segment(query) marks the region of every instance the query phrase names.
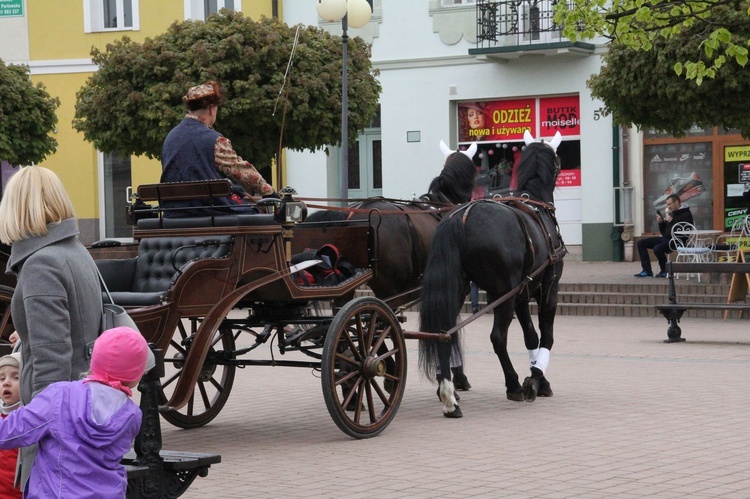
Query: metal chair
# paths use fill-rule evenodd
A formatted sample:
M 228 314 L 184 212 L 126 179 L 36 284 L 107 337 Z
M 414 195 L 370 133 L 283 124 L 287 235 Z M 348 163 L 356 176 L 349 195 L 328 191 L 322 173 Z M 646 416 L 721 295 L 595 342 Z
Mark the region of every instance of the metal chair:
M 694 225 L 687 222 L 678 222 L 672 227 L 670 246 L 677 254 L 674 260 L 676 262 L 710 262 L 712 259 L 712 253 L 713 241 L 709 238 L 700 238 L 695 234 L 696 228 Z M 699 283 L 701 279 L 701 275 L 697 273 Z M 679 274 L 675 274 L 675 279 L 679 278 Z M 690 278 L 691 274 L 686 277 Z
M 716 254 L 717 261 L 724 262 L 737 262 L 738 254 L 743 239 L 747 238 L 750 233 L 750 215 L 749 215 L 734 221 L 730 233 L 719 236 L 713 249 L 713 253 Z

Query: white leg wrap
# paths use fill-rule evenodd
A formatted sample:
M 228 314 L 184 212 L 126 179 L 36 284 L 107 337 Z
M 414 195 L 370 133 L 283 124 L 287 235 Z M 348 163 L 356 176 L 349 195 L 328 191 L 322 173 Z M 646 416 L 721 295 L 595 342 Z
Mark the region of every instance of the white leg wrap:
M 444 405 L 443 410 L 444 413 L 449 413 L 454 411 L 456 404 L 454 385 L 452 381 L 444 380 L 440 382 L 440 398 Z
M 541 370 L 544 375 L 549 364 L 550 356 L 550 350 L 546 348 L 539 348 L 538 352 L 535 360 L 530 360 L 531 367 L 535 367 Z
M 539 350 L 539 348 L 532 350 L 528 350 L 530 365 L 530 366 L 534 366 L 536 362 Z

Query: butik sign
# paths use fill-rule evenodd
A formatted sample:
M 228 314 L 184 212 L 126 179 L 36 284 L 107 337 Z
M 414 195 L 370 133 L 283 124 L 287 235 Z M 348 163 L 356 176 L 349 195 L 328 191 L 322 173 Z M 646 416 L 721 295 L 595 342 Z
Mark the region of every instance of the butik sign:
M 580 122 L 579 99 L 577 95 L 571 96 L 540 98 L 540 131 L 539 135 L 543 137 L 554 136 L 556 132 L 560 132 L 562 136 L 567 136 L 580 135 Z

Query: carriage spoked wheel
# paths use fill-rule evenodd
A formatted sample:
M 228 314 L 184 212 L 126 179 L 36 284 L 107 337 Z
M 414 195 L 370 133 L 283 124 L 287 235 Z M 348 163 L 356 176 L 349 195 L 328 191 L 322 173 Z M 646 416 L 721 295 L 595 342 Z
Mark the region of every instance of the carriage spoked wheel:
M 401 326 L 391 309 L 380 300 L 372 297 L 360 297 L 349 302 L 336 314 L 329 328 L 324 344 L 322 360 L 322 389 L 327 408 L 334 422 L 345 433 L 355 438 L 369 438 L 377 435 L 385 429 L 394 417 L 402 400 L 406 382 L 407 360 L 405 341 Z
M 162 412 L 164 419 L 174 426 L 185 429 L 196 428 L 206 425 L 218 415 L 228 399 L 235 377 L 236 366 L 227 364 L 226 360 L 232 358 L 235 347 L 235 332 L 230 328 L 220 327 L 213 335 L 210 349 L 202 366 L 188 403 L 181 409 Z M 164 355 L 165 376 L 161 379 L 162 403 L 166 403 L 170 398 L 184 367 L 184 359 L 188 356 L 193 338 L 201 323 L 201 319 L 193 318 L 179 321 L 176 330 Z

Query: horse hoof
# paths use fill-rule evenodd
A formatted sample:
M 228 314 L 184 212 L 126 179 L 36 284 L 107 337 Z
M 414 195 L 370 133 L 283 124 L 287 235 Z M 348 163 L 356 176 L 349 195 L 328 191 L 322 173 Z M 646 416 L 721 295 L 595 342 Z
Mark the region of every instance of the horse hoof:
M 513 401 L 519 402 L 524 400 L 523 392 L 521 391 L 506 391 L 506 396 L 508 400 Z
M 440 396 L 440 388 L 438 387 L 436 391 L 436 394 L 439 400 L 442 402 L 442 400 Z M 454 396 L 456 400 L 456 401 L 460 401 L 460 397 L 459 394 L 454 392 Z
M 538 392 L 538 378 L 527 377 L 523 384 L 523 399 L 527 402 L 534 402 L 537 396 Z
M 444 413 L 444 417 L 449 418 L 462 418 L 463 416 L 459 406 L 455 404 L 455 409 L 451 412 Z
M 469 379 L 465 376 L 461 377 L 463 378 L 458 377 L 454 379 L 454 386 L 455 390 L 468 391 L 471 389 L 471 385 L 468 380 Z
M 542 397 L 553 397 L 553 392 L 549 382 L 545 377 L 540 380 L 538 391 L 537 389 L 537 396 Z

